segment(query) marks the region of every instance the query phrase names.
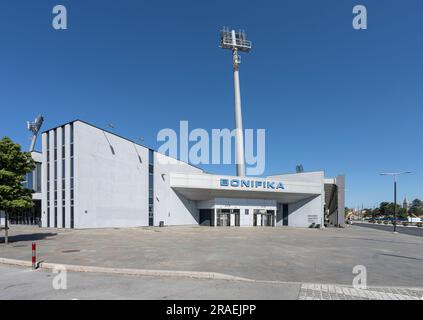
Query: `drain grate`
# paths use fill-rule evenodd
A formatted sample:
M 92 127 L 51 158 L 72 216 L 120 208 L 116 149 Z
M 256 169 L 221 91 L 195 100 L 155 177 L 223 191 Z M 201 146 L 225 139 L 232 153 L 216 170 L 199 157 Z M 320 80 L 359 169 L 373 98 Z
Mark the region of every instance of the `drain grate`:
M 60 252 L 65 253 L 71 253 L 80 252 L 81 250 L 74 249 L 71 249 L 67 250 L 63 250 Z

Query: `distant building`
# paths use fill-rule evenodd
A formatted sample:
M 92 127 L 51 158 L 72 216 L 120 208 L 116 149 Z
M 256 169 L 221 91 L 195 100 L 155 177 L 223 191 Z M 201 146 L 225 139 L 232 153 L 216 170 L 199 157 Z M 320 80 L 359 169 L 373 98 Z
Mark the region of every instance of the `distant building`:
M 408 209 L 408 203 L 406 198 L 404 198 L 403 205 L 403 209 L 409 210 Z

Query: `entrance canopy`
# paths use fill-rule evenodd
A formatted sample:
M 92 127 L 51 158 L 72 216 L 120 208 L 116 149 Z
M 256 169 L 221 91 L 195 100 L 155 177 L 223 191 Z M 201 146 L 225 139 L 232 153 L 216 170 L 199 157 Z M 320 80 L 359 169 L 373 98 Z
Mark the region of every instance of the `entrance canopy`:
M 217 198 L 242 198 L 275 200 L 279 202 L 291 203 L 321 195 L 323 191 L 323 185 L 315 181 L 308 182 L 306 181 L 293 181 L 270 178 L 259 178 L 228 176 L 220 176 L 208 174 L 194 174 L 170 173 L 170 186 L 189 200 L 202 201 Z

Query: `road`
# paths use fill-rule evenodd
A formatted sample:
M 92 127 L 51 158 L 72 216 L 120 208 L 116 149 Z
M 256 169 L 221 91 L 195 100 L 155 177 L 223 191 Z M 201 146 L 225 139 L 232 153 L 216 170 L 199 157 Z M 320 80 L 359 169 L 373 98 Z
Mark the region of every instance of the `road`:
M 233 300 L 244 300 L 248 299 L 257 300 L 263 299 L 270 300 L 297 300 L 302 284 L 246 283 L 248 282 L 189 279 L 180 279 L 153 277 L 147 277 L 95 274 L 89 273 L 72 273 L 68 272 L 66 281 L 67 289 L 53 289 L 53 281 L 57 274 L 42 270 L 33 271 L 22 267 L 0 265 L 0 300 L 15 299 L 58 299 L 62 300 L 81 299 L 130 299 L 153 300 L 166 300 L 170 299 L 181 300 L 191 299 L 200 300 L 212 299 Z
M 423 228 L 413 227 L 397 226 L 397 232 L 400 233 L 415 236 L 423 237 Z M 373 229 L 386 231 L 393 232 L 393 226 L 391 225 L 383 225 L 366 223 L 362 223 L 354 222 L 354 226 L 364 227 Z
M 205 280 L 184 278 L 178 279 L 163 277 L 124 276 L 87 273 L 67 273 L 65 282 L 57 280 L 58 275 L 44 270 L 33 271 L 22 267 L 0 265 L 0 300 L 11 300 L 15 299 L 26 300 L 38 299 L 43 300 L 99 300 L 106 299 L 117 300 L 121 299 L 158 300 L 259 300 L 357 300 L 421 300 L 423 295 L 423 289 L 419 288 L 391 287 L 372 287 L 364 290 L 340 285 L 333 285 L 290 283 L 253 283 L 238 281 Z M 65 284 L 66 289 L 58 289 L 56 284 Z

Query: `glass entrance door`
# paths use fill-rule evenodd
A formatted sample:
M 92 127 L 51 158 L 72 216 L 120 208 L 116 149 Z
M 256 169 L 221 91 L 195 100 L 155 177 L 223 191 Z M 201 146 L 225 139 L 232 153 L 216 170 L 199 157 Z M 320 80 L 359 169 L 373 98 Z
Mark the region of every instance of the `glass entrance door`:
M 216 225 L 219 226 L 232 226 L 230 225 L 236 226 L 240 226 L 240 209 L 217 209 L 216 212 Z
M 254 218 L 253 225 L 256 226 L 272 227 L 275 226 L 275 211 L 273 210 L 258 209 L 254 209 Z

